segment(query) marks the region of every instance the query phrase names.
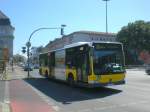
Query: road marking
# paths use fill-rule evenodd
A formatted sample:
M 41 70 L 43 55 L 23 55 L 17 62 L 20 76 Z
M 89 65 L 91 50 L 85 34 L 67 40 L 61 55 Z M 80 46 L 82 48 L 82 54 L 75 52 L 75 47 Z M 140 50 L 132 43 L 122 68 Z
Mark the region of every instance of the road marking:
M 126 104 L 121 104 L 120 107 L 126 107 L 128 105 Z
M 101 99 L 96 99 L 96 101 L 103 103 L 107 102 Z
M 52 106 L 55 111 L 59 111 L 59 107 L 57 106 Z
M 76 112 L 92 112 L 91 109 L 83 109 L 78 111 Z
M 140 98 L 144 99 L 146 94 L 142 92 L 142 93 L 137 92 L 133 93 L 129 92 L 131 93 L 125 92 L 126 95 L 130 95 L 131 96 L 132 95 L 138 97 L 136 98 Z M 133 89 L 133 91 L 134 91 L 134 90 Z M 145 98 L 145 100 L 146 100 L 146 99 Z
M 125 105 L 130 106 L 131 106 L 139 104 L 144 104 L 149 103 L 149 101 L 143 100 L 142 100 L 138 102 L 131 102 Z M 120 107 L 121 107 L 121 106 L 120 105 Z
M 31 88 L 32 88 L 32 89 L 42 100 L 43 98 L 43 102 L 44 100 L 48 105 L 52 106 L 53 109 L 58 112 L 60 109 L 60 107 L 55 104 L 51 101 L 50 101 L 48 96 L 45 95 L 40 91 L 30 85 L 31 84 L 25 83 Z
M 135 85 L 126 85 L 126 88 L 133 88 L 137 90 L 143 91 L 150 92 L 150 90 L 146 88 L 144 89 L 145 88 L 140 88 Z
M 143 101 L 135 102 L 129 102 L 131 103 L 116 105 L 118 104 L 110 106 L 98 107 L 93 108 L 93 110 L 97 111 L 101 110 L 112 109 L 122 107 L 133 106 L 139 104 L 144 104 L 148 103 L 149 105 L 149 101 L 141 100 Z
M 142 83 L 130 82 L 126 84 L 138 86 L 144 87 L 142 86 L 146 87 L 150 87 L 150 85 Z
M 104 110 L 108 108 L 108 106 L 103 106 L 105 107 L 95 107 L 93 110 L 97 111 L 102 110 Z

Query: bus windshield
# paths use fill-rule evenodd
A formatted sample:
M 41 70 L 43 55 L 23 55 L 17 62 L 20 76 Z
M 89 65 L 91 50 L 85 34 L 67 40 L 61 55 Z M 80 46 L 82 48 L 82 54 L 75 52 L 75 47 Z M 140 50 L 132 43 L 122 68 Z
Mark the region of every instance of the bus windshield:
M 113 73 L 111 74 L 115 73 L 119 73 L 124 72 L 123 66 L 124 64 L 124 58 L 121 44 L 100 43 L 98 44 L 94 44 L 94 51 L 93 56 L 94 54 L 93 60 L 94 66 L 93 64 L 94 69 L 94 73 L 97 75 L 104 74 Z

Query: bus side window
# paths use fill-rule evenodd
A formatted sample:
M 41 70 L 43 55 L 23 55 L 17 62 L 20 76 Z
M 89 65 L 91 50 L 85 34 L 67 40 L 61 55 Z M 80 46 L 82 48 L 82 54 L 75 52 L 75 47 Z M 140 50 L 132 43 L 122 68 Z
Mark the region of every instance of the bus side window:
M 39 61 L 39 66 L 41 66 L 41 61 Z
M 54 51 L 51 55 L 51 66 L 54 67 L 55 65 L 55 55 Z
M 70 68 L 72 64 L 71 59 L 69 56 L 66 58 L 66 65 Z
M 43 59 L 41 65 L 44 66 L 45 66 L 44 61 Z
M 75 66 L 75 60 L 72 56 L 68 56 L 66 59 L 66 65 L 70 68 Z
M 46 67 L 48 64 L 48 62 L 46 58 L 44 64 Z

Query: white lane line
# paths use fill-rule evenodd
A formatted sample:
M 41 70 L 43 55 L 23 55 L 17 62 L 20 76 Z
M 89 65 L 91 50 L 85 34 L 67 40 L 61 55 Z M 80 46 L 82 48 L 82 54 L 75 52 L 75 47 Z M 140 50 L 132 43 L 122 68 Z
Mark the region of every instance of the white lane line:
M 141 83 L 131 82 L 126 83 L 129 85 L 133 85 L 143 87 L 150 87 L 150 83 L 148 84 Z
M 131 102 L 126 104 L 126 106 L 132 106 L 141 104 L 145 104 L 149 103 L 149 101 L 143 100 L 142 100 L 138 102 Z M 121 105 L 118 107 L 123 107 Z
M 53 103 L 55 102 L 50 101 L 48 96 L 45 95 L 40 91 L 30 85 L 31 84 L 25 83 L 31 88 L 32 88 L 35 93 L 41 98 L 49 105 L 52 106 L 53 109 L 58 112 L 60 109 L 60 107 L 55 104 Z
M 126 85 L 126 88 L 133 88 L 137 90 L 143 91 L 150 92 L 150 90 L 147 88 L 141 88 L 135 85 Z
M 98 107 L 93 108 L 93 110 L 98 111 L 102 110 L 111 109 L 122 107 L 126 107 L 131 106 L 142 104 L 149 104 L 149 101 L 141 100 L 143 101 L 135 102 L 129 102 L 131 103 L 116 105 L 118 104 L 110 106 Z
M 107 106 L 103 107 L 96 107 L 92 110 L 96 111 L 108 109 L 108 107 L 109 107 L 111 106 Z
M 55 111 L 59 111 L 61 109 L 57 106 L 52 106 Z
M 120 107 L 126 107 L 128 105 L 126 104 L 121 104 Z
M 143 92 L 139 92 L 131 93 L 132 92 L 128 93 L 130 92 L 125 92 L 125 94 L 131 96 L 132 95 L 138 98 L 141 98 L 146 100 L 147 98 L 144 97 L 148 94 L 146 93 L 142 91 Z M 134 90 L 133 89 L 133 91 L 134 91 Z
M 107 102 L 101 99 L 96 99 L 96 101 L 103 103 Z
M 77 111 L 78 112 L 93 112 L 89 109 L 85 109 Z

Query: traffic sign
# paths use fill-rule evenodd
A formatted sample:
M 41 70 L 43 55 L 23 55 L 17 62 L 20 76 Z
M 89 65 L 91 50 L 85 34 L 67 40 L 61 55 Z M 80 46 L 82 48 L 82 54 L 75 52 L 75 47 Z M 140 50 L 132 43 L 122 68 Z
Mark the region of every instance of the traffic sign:
M 26 44 L 27 47 L 30 47 L 31 45 L 30 41 L 29 43 L 28 41 Z

